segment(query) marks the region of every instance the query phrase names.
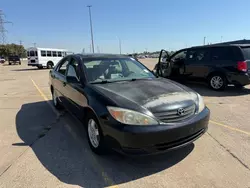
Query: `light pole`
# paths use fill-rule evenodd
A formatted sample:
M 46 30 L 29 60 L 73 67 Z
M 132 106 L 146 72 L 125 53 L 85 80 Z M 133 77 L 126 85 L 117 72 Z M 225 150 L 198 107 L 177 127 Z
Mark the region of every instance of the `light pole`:
M 91 7 L 93 6 L 89 5 L 87 7 L 89 8 L 89 12 L 90 24 L 91 35 L 92 47 L 92 51 L 94 54 L 94 44 L 93 33 L 92 24 L 91 11 Z

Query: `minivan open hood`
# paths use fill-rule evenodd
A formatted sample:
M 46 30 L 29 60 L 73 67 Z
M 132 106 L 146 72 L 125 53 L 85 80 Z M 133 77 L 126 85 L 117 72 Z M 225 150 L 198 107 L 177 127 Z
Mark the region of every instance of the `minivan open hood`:
M 179 103 L 183 101 L 194 101 L 196 96 L 192 90 L 186 87 L 176 83 L 170 80 L 162 78 L 158 78 L 156 79 L 144 79 L 132 81 L 117 82 L 102 84 L 97 84 L 93 85 L 97 90 L 112 100 L 119 105 L 124 106 L 124 104 L 128 104 L 128 109 L 129 107 L 134 108 L 130 105 L 136 104 L 148 109 L 153 113 L 157 111 L 162 110 L 162 107 L 167 105 Z

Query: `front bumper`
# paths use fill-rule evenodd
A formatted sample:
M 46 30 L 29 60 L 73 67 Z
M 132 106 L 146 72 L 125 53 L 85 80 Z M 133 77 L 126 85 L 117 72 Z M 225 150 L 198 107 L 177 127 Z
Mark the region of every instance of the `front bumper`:
M 102 124 L 102 128 L 104 133 L 105 138 L 107 138 L 108 145 L 112 147 L 122 153 L 129 155 L 143 155 L 163 153 L 170 150 L 175 149 L 182 147 L 191 143 L 197 139 L 205 133 L 208 127 L 208 123 L 210 115 L 210 112 L 208 108 L 205 108 L 202 112 L 190 119 L 181 122 L 168 124 L 164 124 L 151 126 L 141 126 L 115 125 L 117 126 L 112 125 Z

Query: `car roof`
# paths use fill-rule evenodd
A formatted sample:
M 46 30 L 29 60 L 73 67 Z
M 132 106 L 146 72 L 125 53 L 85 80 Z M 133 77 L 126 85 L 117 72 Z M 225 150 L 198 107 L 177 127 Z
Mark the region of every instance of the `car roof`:
M 199 49 L 203 48 L 207 48 L 222 47 L 234 47 L 232 46 L 239 47 L 248 47 L 249 46 L 250 48 L 250 44 L 213 44 L 209 45 L 199 46 L 194 46 L 186 49 L 196 49 L 200 48 Z

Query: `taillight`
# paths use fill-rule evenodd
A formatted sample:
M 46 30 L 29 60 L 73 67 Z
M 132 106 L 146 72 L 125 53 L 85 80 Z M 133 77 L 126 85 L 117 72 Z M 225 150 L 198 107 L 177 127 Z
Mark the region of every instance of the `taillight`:
M 245 61 L 239 61 L 237 64 L 237 69 L 240 71 L 246 72 L 248 68 L 247 66 L 247 62 Z

